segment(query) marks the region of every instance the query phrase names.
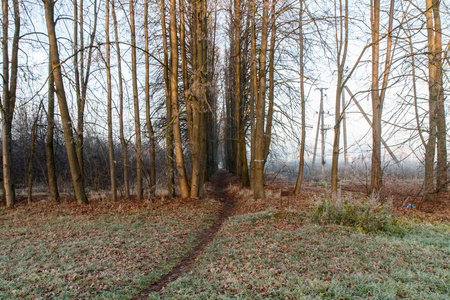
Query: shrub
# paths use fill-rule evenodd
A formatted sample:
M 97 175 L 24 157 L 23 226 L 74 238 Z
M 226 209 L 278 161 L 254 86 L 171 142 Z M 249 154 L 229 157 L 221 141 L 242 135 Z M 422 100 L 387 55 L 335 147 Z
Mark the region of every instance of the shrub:
M 348 200 L 333 202 L 329 200 L 323 200 L 313 209 L 310 216 L 313 221 L 322 225 L 326 224 L 329 225 L 333 224 L 351 227 L 354 228 L 363 233 L 382 232 L 392 232 L 398 230 L 392 230 L 396 227 L 396 221 L 391 214 L 388 205 L 382 205 L 375 199 L 365 199 L 360 203 L 350 203 Z

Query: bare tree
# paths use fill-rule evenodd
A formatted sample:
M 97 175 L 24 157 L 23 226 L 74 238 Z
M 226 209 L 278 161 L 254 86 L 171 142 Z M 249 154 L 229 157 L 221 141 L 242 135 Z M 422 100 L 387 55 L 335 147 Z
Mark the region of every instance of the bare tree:
M 184 162 L 183 151 L 181 143 L 181 138 L 180 121 L 178 109 L 178 46 L 176 12 L 176 0 L 170 0 L 170 51 L 171 55 L 170 72 L 169 76 L 170 78 L 171 102 L 172 106 L 173 128 L 174 144 L 174 148 L 176 155 L 176 162 L 181 195 L 182 198 L 188 198 L 190 193 L 190 189 L 188 184 Z
M 337 68 L 337 82 L 335 102 L 335 116 L 334 135 L 331 172 L 331 192 L 333 200 L 337 198 L 338 184 L 338 168 L 339 152 L 340 130 L 340 125 L 342 117 L 341 114 L 341 96 L 344 86 L 344 70 L 347 57 L 348 43 L 348 25 L 349 21 L 348 14 L 348 0 L 344 0 L 344 4 L 339 0 L 339 9 L 340 13 L 335 24 L 336 24 L 336 32 L 337 54 L 336 58 Z
M 253 197 L 256 199 L 265 199 L 264 186 L 264 133 L 265 111 L 266 83 L 266 73 L 268 34 L 269 12 L 269 0 L 263 0 L 263 9 L 261 31 L 261 39 L 259 53 L 259 61 L 258 92 L 255 98 L 255 139 L 253 145 L 255 153 L 254 162 L 254 172 L 252 188 L 253 188 Z
M 124 181 L 125 197 L 129 198 L 130 196 L 129 184 L 128 173 L 128 148 L 127 141 L 124 135 L 124 126 L 123 122 L 124 118 L 123 100 L 124 96 L 123 86 L 122 65 L 122 60 L 119 42 L 118 26 L 116 14 L 115 9 L 115 0 L 112 0 L 111 5 L 112 10 L 111 11 L 113 19 L 114 25 L 115 43 L 117 55 L 118 74 L 119 92 L 119 125 L 121 148 L 122 146 L 123 163 Z
M 305 143 L 306 137 L 306 123 L 305 100 L 305 96 L 304 79 L 305 81 L 304 72 L 304 62 L 303 58 L 304 52 L 303 24 L 303 16 L 304 8 L 303 10 L 304 0 L 299 0 L 300 4 L 299 19 L 299 51 L 300 53 L 299 58 L 300 78 L 301 116 L 301 127 L 302 125 L 301 133 L 299 165 L 299 172 L 297 178 L 296 184 L 294 190 L 294 194 L 299 194 L 301 187 L 303 178 L 304 164 Z M 317 142 L 317 136 L 316 139 Z
M 428 67 L 429 105 L 428 117 L 429 119 L 429 128 L 428 139 L 425 151 L 425 187 L 426 197 L 430 200 L 435 193 L 434 176 L 434 160 L 436 148 L 436 139 L 437 137 L 438 161 L 437 184 L 437 191 L 443 189 L 447 182 L 446 174 L 447 162 L 446 139 L 444 103 L 444 97 L 442 81 L 442 42 L 439 9 L 440 0 L 426 0 L 426 9 L 425 14 L 427 26 L 428 56 Z
M 112 201 L 117 201 L 117 194 L 115 172 L 115 162 L 114 147 L 113 138 L 112 115 L 112 94 L 111 71 L 111 53 L 110 55 L 111 49 L 109 33 L 110 5 L 110 1 L 106 0 L 105 28 L 106 36 L 106 64 L 107 86 L 107 103 L 108 143 L 109 166 L 110 172 L 111 187 L 111 191 Z
M 94 22 L 89 39 L 89 44 L 87 47 L 87 61 L 85 62 L 84 34 L 85 30 L 84 23 L 84 7 L 83 0 L 79 0 L 79 16 L 78 13 L 78 0 L 74 0 L 74 56 L 75 78 L 75 86 L 77 97 L 77 156 L 79 161 L 81 172 L 84 176 L 84 156 L 83 152 L 84 146 L 84 129 L 85 123 L 84 118 L 89 79 L 91 74 L 91 69 L 93 54 L 95 38 L 97 30 L 98 9 L 97 4 L 97 0 L 94 0 L 93 7 Z M 78 51 L 80 54 L 80 60 L 78 60 Z M 79 31 L 79 35 L 80 41 L 78 41 L 78 29 Z M 81 50 L 79 47 L 81 44 Z
M 46 151 L 48 182 L 48 183 L 51 200 L 55 201 L 59 201 L 59 196 L 55 166 L 54 143 L 54 129 L 55 125 L 54 114 L 54 80 L 52 62 L 53 60 L 50 56 L 50 50 L 49 53 L 49 65 L 48 88 L 48 98 L 47 121 Z
M 391 64 L 391 59 L 392 53 L 391 49 L 392 43 L 392 28 L 394 9 L 394 0 L 391 0 L 390 5 L 389 21 L 387 37 L 387 43 L 385 65 L 382 86 L 379 86 L 380 77 L 379 72 L 380 33 L 379 31 L 380 21 L 380 0 L 373 0 L 371 3 L 372 37 L 372 86 L 371 90 L 372 102 L 372 109 L 373 113 L 372 120 L 372 158 L 371 181 L 371 193 L 380 196 L 382 185 L 381 152 L 381 144 L 382 130 L 381 126 L 383 105 L 386 92 Z
M 135 144 L 137 160 L 136 165 L 137 179 L 137 200 L 139 201 L 143 199 L 143 189 L 142 166 L 143 165 L 142 158 L 141 135 L 140 115 L 139 114 L 140 110 L 139 103 L 138 91 L 137 76 L 137 68 L 136 45 L 136 30 L 135 21 L 134 0 L 129 0 L 130 14 L 130 19 L 131 41 L 131 56 L 132 60 L 131 64 L 132 72 L 131 70 L 132 76 L 133 95 L 134 111 L 135 137 Z
M 45 16 L 48 34 L 50 49 L 50 56 L 52 59 L 53 74 L 55 82 L 55 87 L 59 105 L 62 125 L 63 125 L 65 144 L 72 177 L 73 184 L 76 198 L 79 204 L 84 204 L 88 203 L 83 183 L 83 179 L 76 151 L 76 148 L 74 144 L 72 123 L 67 103 L 62 74 L 57 41 L 55 30 L 54 11 L 54 0 L 43 0 L 45 11 Z
M 147 130 L 149 135 L 150 145 L 150 193 L 151 197 L 155 197 L 156 183 L 156 159 L 155 155 L 156 151 L 156 145 L 153 127 L 151 118 L 150 101 L 150 62 L 149 43 L 148 20 L 149 18 L 148 13 L 149 7 L 148 0 L 144 0 L 144 25 L 145 47 L 145 84 L 144 82 L 145 90 L 146 116 Z
M 170 196 L 175 195 L 174 183 L 173 148 L 173 128 L 171 123 L 172 115 L 171 90 L 170 91 L 169 72 L 170 68 L 169 63 L 169 48 L 167 42 L 167 33 L 165 17 L 165 0 L 160 0 L 161 24 L 162 28 L 163 50 L 164 61 L 163 70 L 163 75 L 165 86 L 165 94 L 166 114 L 167 126 L 165 135 L 166 139 L 166 148 L 168 180 L 168 192 Z
M 2 149 L 3 171 L 3 189 L 7 207 L 13 207 L 15 204 L 15 196 L 12 169 L 12 154 L 11 150 L 12 138 L 11 129 L 12 131 L 12 122 L 15 108 L 17 83 L 18 63 L 19 42 L 20 32 L 20 16 L 18 0 L 13 0 L 14 18 L 14 32 L 12 44 L 11 62 L 9 59 L 8 34 L 9 26 L 9 7 L 8 0 L 2 0 L 2 14 L 3 18 L 2 27 L 3 32 L 2 41 L 3 67 L 3 72 L 2 76 L 3 82 L 3 98 L 0 102 L 2 118 Z

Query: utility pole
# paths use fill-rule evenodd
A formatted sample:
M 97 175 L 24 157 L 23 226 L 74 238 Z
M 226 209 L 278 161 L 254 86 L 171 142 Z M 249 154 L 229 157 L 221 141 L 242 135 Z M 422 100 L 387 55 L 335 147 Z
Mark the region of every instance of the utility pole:
M 325 176 L 325 135 L 324 118 L 323 99 L 324 95 L 323 91 L 327 89 L 328 88 L 318 88 L 315 90 L 320 90 L 321 95 L 320 102 L 319 114 L 318 118 L 316 135 L 315 142 L 313 157 L 312 166 L 312 173 L 314 173 L 315 161 L 317 149 L 318 138 L 319 130 L 321 131 L 321 151 L 322 163 L 321 161 L 322 167 L 322 180 L 324 180 Z

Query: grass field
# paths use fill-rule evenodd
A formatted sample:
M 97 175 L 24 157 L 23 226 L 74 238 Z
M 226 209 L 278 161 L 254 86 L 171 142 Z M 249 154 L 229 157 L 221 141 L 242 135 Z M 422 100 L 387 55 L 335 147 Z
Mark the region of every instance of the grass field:
M 236 200 L 236 214 L 228 220 L 197 260 L 191 269 L 158 293 L 150 294 L 150 299 L 417 299 L 450 299 L 450 225 L 447 221 L 429 223 L 413 216 L 396 219 L 396 228 L 393 232 L 363 233 L 356 228 L 333 225 L 318 225 L 309 214 L 296 208 L 295 198 L 291 210 L 277 210 L 274 206 L 278 203 L 276 199 L 256 202 L 240 195 Z M 86 207 L 67 202 L 49 205 L 42 201 L 12 209 L 0 208 L 0 299 L 129 299 L 174 267 L 196 244 L 196 237 L 216 219 L 220 205 L 216 200 L 207 199 L 193 201 L 161 200 L 151 203 L 121 200 L 117 203 L 96 200 Z
M 409 224 L 402 236 L 394 236 L 383 234 L 365 234 L 339 226 L 320 226 L 305 222 L 302 217 L 290 213 L 279 217 L 269 211 L 248 215 L 235 217 L 230 220 L 201 257 L 193 270 L 168 286 L 160 295 L 152 295 L 151 299 L 251 299 L 401 299 L 450 299 L 450 226 L 446 225 L 432 225 L 428 224 L 414 225 Z
M 0 212 L 0 299 L 127 299 L 160 277 L 178 263 L 195 244 L 196 236 L 213 222 L 220 206 L 217 201 L 205 199 L 197 202 L 166 201 L 149 205 L 132 201 L 123 201 L 112 203 L 98 201 L 83 207 L 65 203 L 47 206 L 42 202 L 10 210 L 2 208 Z

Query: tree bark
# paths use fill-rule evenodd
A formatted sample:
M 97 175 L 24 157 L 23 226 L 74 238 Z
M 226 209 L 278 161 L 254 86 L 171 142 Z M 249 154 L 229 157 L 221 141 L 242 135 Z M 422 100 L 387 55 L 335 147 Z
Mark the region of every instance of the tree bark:
M 66 98 L 63 81 L 60 63 L 57 41 L 55 30 L 54 13 L 54 0 L 44 0 L 45 14 L 47 28 L 50 48 L 50 56 L 52 59 L 52 65 L 56 91 L 60 110 L 61 120 L 63 127 L 66 150 L 71 171 L 72 178 L 76 199 L 79 204 L 87 204 L 88 202 L 84 188 L 81 172 L 74 143 L 73 129 Z

